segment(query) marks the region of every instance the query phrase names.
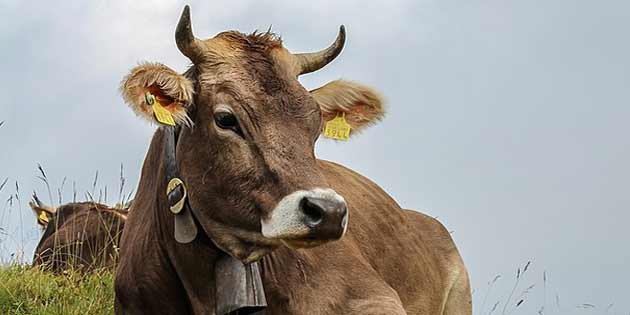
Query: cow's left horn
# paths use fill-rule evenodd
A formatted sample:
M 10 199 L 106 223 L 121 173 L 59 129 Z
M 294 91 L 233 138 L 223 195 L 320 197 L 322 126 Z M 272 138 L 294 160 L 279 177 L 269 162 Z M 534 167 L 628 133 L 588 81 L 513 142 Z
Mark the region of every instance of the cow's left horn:
M 341 24 L 338 35 L 334 43 L 327 48 L 318 52 L 294 54 L 298 65 L 298 75 L 309 73 L 320 69 L 325 66 L 337 57 L 342 51 L 345 41 L 346 36 L 345 27 Z
M 178 49 L 194 63 L 198 62 L 201 58 L 203 50 L 203 43 L 194 36 L 192 30 L 190 12 L 190 8 L 187 4 L 184 8 L 177 26 L 175 36 L 176 42 Z

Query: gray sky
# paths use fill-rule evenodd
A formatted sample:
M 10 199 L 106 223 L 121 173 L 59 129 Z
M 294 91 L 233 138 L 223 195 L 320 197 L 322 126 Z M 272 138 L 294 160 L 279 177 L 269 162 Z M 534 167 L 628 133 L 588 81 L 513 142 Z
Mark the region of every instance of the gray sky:
M 318 157 L 337 161 L 369 177 L 391 194 L 403 207 L 419 209 L 439 218 L 453 234 L 471 274 L 478 313 L 489 282 L 497 273 L 503 275 L 487 299 L 486 309 L 509 293 L 517 267 L 534 260 L 516 294 L 535 282 L 536 286 L 516 313 L 533 314 L 544 304 L 542 272 L 548 270 L 546 314 L 559 313 L 554 299 L 557 292 L 563 314 L 603 314 L 611 302 L 610 315 L 630 312 L 629 268 L 630 172 L 630 106 L 630 46 L 626 30 L 630 29 L 630 1 L 501 1 L 497 0 L 349 1 L 190 1 L 196 36 L 209 37 L 228 28 L 247 32 L 270 27 L 283 36 L 286 47 L 295 52 L 322 49 L 334 39 L 339 24 L 347 25 L 348 42 L 340 58 L 321 71 L 301 78 L 306 88 L 314 88 L 339 77 L 368 84 L 383 92 L 388 100 L 388 118 L 346 144 L 320 139 L 317 148 Z M 44 167 L 55 191 L 65 176 L 64 201 L 71 200 L 73 180 L 81 197 L 91 188 L 96 169 L 100 171 L 98 187 L 108 186 L 110 203 L 118 199 L 119 169 L 123 162 L 128 189 L 135 185 L 153 127 L 134 116 L 122 101 L 117 89 L 120 80 L 139 60 L 160 61 L 182 72 L 188 62 L 177 50 L 173 38 L 174 28 L 184 3 L 172 1 L 125 2 L 121 1 L 63 1 L 45 5 L 11 0 L 0 0 L 0 121 L 7 121 L 0 128 L 0 181 L 8 177 L 9 183 L 0 194 L 2 202 L 15 192 L 15 181 L 19 182 L 21 203 L 1 207 L 0 222 L 16 238 L 3 237 L 2 257 L 12 253 L 24 238 L 26 255 L 30 256 L 39 236 L 35 221 L 26 203 L 30 191 L 36 189 L 45 201 L 49 199 L 36 167 L 39 161 Z M 593 303 L 597 309 L 576 309 L 582 303 Z

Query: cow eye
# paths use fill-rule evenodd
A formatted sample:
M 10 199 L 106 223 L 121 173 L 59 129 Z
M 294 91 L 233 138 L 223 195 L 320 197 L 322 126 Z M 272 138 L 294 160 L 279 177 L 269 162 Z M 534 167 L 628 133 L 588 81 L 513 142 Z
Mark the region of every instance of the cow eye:
M 232 113 L 223 111 L 218 111 L 220 112 L 215 112 L 214 117 L 216 125 L 220 128 L 224 129 L 228 129 L 233 131 L 242 136 L 242 132 L 236 118 Z

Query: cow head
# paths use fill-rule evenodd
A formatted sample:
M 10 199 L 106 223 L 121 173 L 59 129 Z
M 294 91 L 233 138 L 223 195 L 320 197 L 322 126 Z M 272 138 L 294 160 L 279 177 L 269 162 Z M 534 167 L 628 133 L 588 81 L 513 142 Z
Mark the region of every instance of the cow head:
M 177 146 L 177 157 L 180 174 L 187 187 L 189 201 L 200 224 L 218 247 L 240 259 L 250 260 L 256 247 L 283 243 L 292 247 L 310 247 L 341 238 L 347 228 L 348 210 L 344 198 L 332 189 L 318 167 L 314 152 L 314 145 L 323 129 L 324 123 L 343 113 L 353 132 L 379 120 L 384 113 L 381 97 L 373 90 L 362 85 L 342 80 L 334 81 L 312 91 L 306 90 L 297 79 L 299 75 L 318 70 L 330 62 L 341 52 L 345 39 L 345 29 L 341 26 L 337 39 L 330 47 L 315 53 L 293 54 L 283 47 L 281 39 L 269 32 L 246 35 L 235 31 L 224 32 L 204 41 L 193 36 L 189 10 L 186 5 L 176 30 L 176 43 L 180 51 L 192 61 L 192 67 L 182 75 L 164 65 L 156 63 L 139 64 L 123 81 L 121 87 L 124 99 L 137 114 L 159 124 L 166 121 L 156 119 L 155 108 L 149 105 L 146 99 L 147 92 L 154 96 L 181 130 Z
M 43 204 L 36 194 L 33 194 L 32 199 L 29 203 L 29 205 L 33 211 L 36 217 L 39 226 L 42 231 L 46 230 L 47 225 L 53 217 L 57 210 L 56 208 Z

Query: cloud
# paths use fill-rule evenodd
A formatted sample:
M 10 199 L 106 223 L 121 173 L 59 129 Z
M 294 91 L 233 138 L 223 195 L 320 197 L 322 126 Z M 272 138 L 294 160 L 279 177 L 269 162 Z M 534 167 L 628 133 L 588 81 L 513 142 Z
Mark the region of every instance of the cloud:
M 422 210 L 441 219 L 453 233 L 469 267 L 476 293 L 497 273 L 509 274 L 520 263 L 534 257 L 534 271 L 551 270 L 564 303 L 615 302 L 618 308 L 626 307 L 623 293 L 630 276 L 625 267 L 630 261 L 626 247 L 629 198 L 626 193 L 630 154 L 627 89 L 630 45 L 625 41 L 629 9 L 626 3 L 603 4 L 565 1 L 500 2 L 496 1 L 192 1 L 193 29 L 199 37 L 209 37 L 228 28 L 247 32 L 270 27 L 283 36 L 287 47 L 296 52 L 322 49 L 334 39 L 339 24 L 346 24 L 349 40 L 341 57 L 325 69 L 300 79 L 308 89 L 340 77 L 370 84 L 385 93 L 390 113 L 384 121 L 348 143 L 318 142 L 317 156 L 343 163 L 375 180 L 405 207 Z M 19 213 L 26 222 L 27 252 L 31 252 L 37 240 L 35 221 L 24 205 L 30 191 L 46 189 L 37 178 L 36 164 L 42 163 L 56 188 L 67 175 L 65 200 L 72 199 L 71 182 L 76 181 L 80 196 L 91 187 L 96 169 L 100 170 L 100 186 L 116 192 L 120 163 L 124 163 L 129 186 L 135 186 L 153 127 L 139 120 L 123 104 L 117 90 L 120 80 L 132 66 L 143 60 L 160 61 L 182 72 L 189 63 L 176 49 L 173 32 L 184 3 L 175 1 L 71 1 L 45 5 L 28 2 L 0 1 L 0 38 L 2 75 L 0 79 L 0 143 L 0 181 L 7 177 L 20 183 L 22 208 L 8 209 L 2 223 L 19 226 Z M 523 310 L 536 311 L 540 300 L 535 300 Z M 7 187 L 0 194 L 6 200 L 11 192 Z

